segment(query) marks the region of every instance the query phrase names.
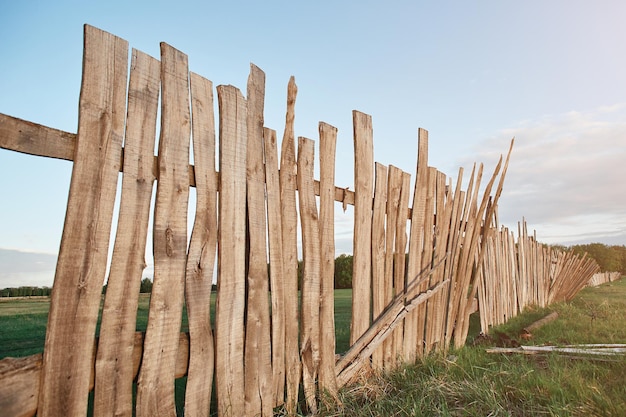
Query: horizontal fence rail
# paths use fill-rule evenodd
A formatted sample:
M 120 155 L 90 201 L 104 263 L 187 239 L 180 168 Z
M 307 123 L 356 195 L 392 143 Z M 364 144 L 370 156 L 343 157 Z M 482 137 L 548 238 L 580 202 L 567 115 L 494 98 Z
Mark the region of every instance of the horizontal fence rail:
M 287 414 L 318 411 L 320 401 L 337 400 L 338 389 L 372 372 L 389 370 L 435 352 L 465 345 L 471 315 L 478 305 L 483 331 L 519 313 L 525 306 L 571 299 L 599 269 L 593 260 L 553 250 L 528 236 L 524 222 L 517 243 L 509 231 L 494 223 L 513 145 L 489 175 L 481 164 L 473 166 L 465 189 L 463 168 L 455 180 L 428 165 L 428 131 L 419 129 L 416 178 L 398 168 L 375 163 L 371 115 L 353 111 L 354 191 L 334 186 L 337 129 L 323 122 L 319 126 L 319 156 L 311 139 L 295 136 L 294 123 L 297 88 L 293 76 L 288 82 L 285 128 L 280 145 L 275 130 L 264 126 L 265 73 L 252 64 L 245 94 L 234 86 L 213 86 L 210 81 L 188 70 L 187 55 L 162 42 L 160 61 L 134 49 L 128 63 L 128 42 L 86 24 L 78 133 L 65 132 L 0 114 L 0 148 L 74 162 L 43 355 L 0 360 L 0 407 L 5 415 L 85 415 L 92 389 L 94 415 L 176 415 L 174 380 L 186 375 L 185 411 L 191 415 L 208 415 L 212 408 L 221 416 L 272 415 L 278 406 Z M 334 269 L 334 208 L 337 203 L 354 206 L 353 277 L 350 349 L 336 356 L 333 289 Z M 135 332 L 139 290 L 149 232 L 153 233 L 154 279 L 146 333 Z M 118 224 L 113 225 L 118 174 L 122 172 Z M 102 287 L 107 282 L 99 337 L 95 337 Z M 196 188 L 195 218 L 188 218 L 190 186 Z M 210 299 L 213 282 L 217 282 L 216 316 L 211 318 Z M 180 333 L 183 305 L 187 308 L 189 332 Z M 115 230 L 111 262 L 107 266 L 110 231 Z M 299 283 L 298 248 L 302 248 L 303 272 Z M 154 152 L 158 122 L 160 126 L 157 156 Z M 314 178 L 315 163 L 319 163 L 319 181 Z

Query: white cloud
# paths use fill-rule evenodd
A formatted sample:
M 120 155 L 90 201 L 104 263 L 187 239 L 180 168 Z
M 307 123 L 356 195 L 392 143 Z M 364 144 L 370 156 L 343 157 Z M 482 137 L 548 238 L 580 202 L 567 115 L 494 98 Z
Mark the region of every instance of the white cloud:
M 499 212 L 501 222 L 511 227 L 524 217 L 536 228 L 539 240 L 549 243 L 565 243 L 579 241 L 596 241 L 626 244 L 626 190 L 623 182 L 626 177 L 626 104 L 609 105 L 589 112 L 570 112 L 553 116 L 548 116 L 536 121 L 525 121 L 514 127 L 502 130 L 497 136 L 483 141 L 476 147 L 477 151 L 463 160 L 462 165 L 474 160 L 486 162 L 487 166 L 495 165 L 495 159 L 501 152 L 506 151 L 508 141 L 515 136 L 515 143 L 500 205 Z

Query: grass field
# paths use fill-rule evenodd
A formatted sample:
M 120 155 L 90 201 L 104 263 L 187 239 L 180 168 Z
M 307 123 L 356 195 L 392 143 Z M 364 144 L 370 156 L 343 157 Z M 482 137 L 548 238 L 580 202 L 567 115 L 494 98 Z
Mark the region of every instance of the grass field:
M 45 340 L 45 332 L 49 308 L 49 299 L 45 298 L 19 299 L 0 298 L 0 359 L 7 357 L 23 357 L 42 352 Z M 337 344 L 337 352 L 345 352 L 349 346 L 349 338 L 351 303 L 351 290 L 335 290 L 335 313 Z M 136 331 L 145 331 L 147 326 L 149 306 L 149 294 L 141 294 L 139 300 Z M 188 326 L 186 309 L 183 309 L 183 316 L 181 332 L 188 332 Z M 212 318 L 215 318 L 215 294 L 211 296 Z M 99 322 L 95 332 L 99 332 Z
M 387 375 L 376 375 L 360 384 L 343 390 L 341 394 L 342 407 L 322 411 L 323 416 L 561 416 L 626 416 L 626 358 L 614 357 L 608 361 L 588 358 L 576 359 L 554 353 L 538 356 L 491 354 L 485 350 L 503 340 L 530 345 L 546 345 L 626 343 L 626 279 L 617 282 L 581 291 L 572 302 L 555 304 L 545 309 L 529 309 L 523 314 L 492 330 L 489 338 L 479 337 L 474 333 L 464 348 L 445 355 L 432 355 L 419 364 L 407 366 Z M 559 313 L 558 319 L 534 331 L 530 340 L 523 340 L 519 337 L 524 327 L 554 311 Z
M 530 345 L 555 345 L 593 343 L 626 343 L 626 280 L 594 288 L 584 289 L 572 302 L 555 304 L 545 309 L 529 309 L 523 314 L 492 330 L 489 338 L 477 337 L 477 318 L 474 316 L 467 347 L 445 355 L 432 355 L 419 364 L 407 366 L 386 375 L 375 375 L 358 385 L 343 389 L 341 393 L 342 407 L 322 410 L 322 416 L 595 416 L 626 416 L 626 358 L 615 358 L 610 362 L 588 359 L 574 359 L 556 354 L 533 356 L 494 354 L 486 353 L 486 348 L 496 345 L 503 338 Z M 26 356 L 43 351 L 49 302 L 45 300 L 0 300 L 0 358 L 8 356 Z M 335 294 L 337 353 L 348 349 L 351 302 L 351 290 L 338 290 Z M 558 319 L 533 332 L 532 340 L 520 340 L 522 328 L 554 311 L 559 313 Z M 149 298 L 142 295 L 138 309 L 137 330 L 146 330 Z M 176 401 L 181 404 L 184 395 L 185 378 L 177 380 Z M 181 331 L 186 331 L 186 312 Z

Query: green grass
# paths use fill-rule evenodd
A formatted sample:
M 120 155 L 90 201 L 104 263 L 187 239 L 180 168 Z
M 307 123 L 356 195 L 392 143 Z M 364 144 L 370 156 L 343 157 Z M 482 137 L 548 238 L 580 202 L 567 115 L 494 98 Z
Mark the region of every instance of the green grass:
M 485 348 L 496 344 L 498 337 L 490 339 L 478 338 L 476 331 L 468 340 L 468 346 L 445 355 L 433 355 L 418 364 L 405 366 L 388 374 L 377 375 L 357 385 L 345 388 L 341 392 L 342 406 L 323 410 L 321 416 L 563 416 L 626 416 L 626 358 L 618 358 L 613 363 L 591 359 L 573 359 L 557 354 L 536 356 L 488 354 Z M 555 304 L 546 309 L 532 308 L 501 326 L 492 329 L 491 334 L 504 334 L 509 339 L 532 345 L 553 345 L 595 343 L 626 343 L 626 280 L 594 288 L 585 288 L 572 302 Z M 531 340 L 525 341 L 519 338 L 523 328 L 553 311 L 560 313 L 558 319 L 534 331 Z
M 497 339 L 477 338 L 478 317 L 472 317 L 468 344 L 465 348 L 442 355 L 431 355 L 419 364 L 405 366 L 389 374 L 376 375 L 361 384 L 344 388 L 340 394 L 341 406 L 320 411 L 322 416 L 592 416 L 626 416 L 626 358 L 611 363 L 588 359 L 576 360 L 554 354 L 535 356 L 488 354 L 484 348 L 496 344 Z M 555 304 L 547 308 L 530 308 L 521 315 L 492 330 L 491 335 L 501 333 L 524 344 L 551 345 L 590 343 L 626 343 L 626 280 L 594 288 L 584 289 L 572 302 Z M 45 300 L 0 301 L 0 357 L 28 355 L 42 351 L 49 303 Z M 335 297 L 337 352 L 344 352 L 348 349 L 351 305 L 351 290 L 336 290 Z M 522 341 L 519 337 L 523 328 L 553 311 L 560 313 L 558 319 L 534 331 L 530 341 Z M 145 330 L 149 305 L 147 296 L 142 296 L 138 309 L 137 330 Z M 177 403 L 182 404 L 186 379 L 182 378 L 177 381 L 176 391 Z M 181 330 L 186 331 L 186 312 Z

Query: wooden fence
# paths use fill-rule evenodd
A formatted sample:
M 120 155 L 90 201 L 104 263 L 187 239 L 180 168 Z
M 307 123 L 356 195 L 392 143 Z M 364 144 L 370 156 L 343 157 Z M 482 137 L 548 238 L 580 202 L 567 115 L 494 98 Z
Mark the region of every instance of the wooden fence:
M 571 300 L 579 290 L 585 287 L 600 269 L 594 259 L 569 252 L 560 251 L 538 242 L 535 236 L 528 236 L 526 222 L 522 221 L 518 226 L 518 241 L 515 241 L 514 233 L 510 232 L 506 227 L 502 227 L 484 242 L 485 255 L 483 264 L 478 271 L 479 277 L 478 301 L 481 321 L 481 331 L 486 334 L 491 326 L 501 324 L 520 313 L 529 305 L 534 305 L 544 307 L 551 303 Z
M 355 170 L 354 192 L 334 186 L 336 128 L 320 122 L 320 179 L 314 180 L 314 141 L 294 135 L 294 118 L 297 89 L 293 77 L 288 83 L 286 121 L 279 154 L 276 131 L 263 126 L 264 73 L 252 64 L 245 96 L 234 86 L 217 86 L 219 129 L 216 133 L 212 82 L 188 70 L 186 54 L 162 43 L 160 61 L 134 49 L 128 73 L 128 42 L 86 25 L 78 133 L 72 134 L 0 114 L 0 148 L 73 161 L 73 170 L 43 355 L 0 361 L 0 407 L 5 415 L 85 415 L 90 391 L 94 392 L 94 415 L 175 415 L 174 380 L 186 375 L 185 415 L 209 415 L 213 386 L 219 416 L 271 415 L 278 406 L 293 415 L 300 406 L 315 414 L 320 400 L 336 397 L 337 389 L 371 370 L 385 370 L 435 351 L 464 345 L 476 296 L 481 307 L 506 305 L 506 318 L 530 303 L 541 303 L 571 296 L 583 271 L 566 257 L 555 254 L 542 258 L 557 276 L 546 294 L 547 282 L 520 285 L 538 258 L 524 260 L 540 246 L 520 242 L 516 253 L 507 231 L 492 226 L 512 149 L 483 184 L 483 165 L 474 166 L 464 190 L 462 168 L 455 182 L 428 164 L 428 132 L 419 129 L 417 170 L 412 191 L 410 173 L 374 162 L 371 116 L 353 111 Z M 337 203 L 354 205 L 353 286 L 350 349 L 336 359 L 333 291 L 334 207 Z M 153 224 L 154 280 L 146 334 L 135 332 L 139 288 L 143 270 L 153 185 L 157 181 Z M 122 172 L 120 205 L 99 337 L 95 337 L 102 287 L 105 280 L 118 176 Z M 512 300 L 500 300 L 498 273 L 503 268 L 510 272 Z M 187 219 L 190 186 L 197 188 L 195 219 Z M 210 317 L 209 300 L 213 280 L 218 286 L 215 318 Z M 302 247 L 304 271 L 298 291 L 298 244 Z M 189 333 L 180 333 L 183 304 L 188 311 Z M 157 157 L 154 153 L 157 122 L 161 124 Z M 521 272 L 513 275 L 515 255 Z M 190 221 L 194 223 L 190 239 L 186 236 Z M 192 145 L 194 165 L 188 165 Z M 298 218 L 302 239 L 298 241 Z
M 601 285 L 619 280 L 621 277 L 621 272 L 599 272 L 594 274 L 588 282 L 587 285 L 592 287 Z

